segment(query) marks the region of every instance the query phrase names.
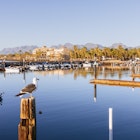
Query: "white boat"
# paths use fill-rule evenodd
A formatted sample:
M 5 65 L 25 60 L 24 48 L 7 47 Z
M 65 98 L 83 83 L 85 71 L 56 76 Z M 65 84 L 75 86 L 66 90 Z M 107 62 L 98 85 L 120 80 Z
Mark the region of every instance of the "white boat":
M 61 64 L 60 63 L 61 69 L 70 69 L 71 68 L 71 64 L 69 63 L 65 63 L 65 62 Z
M 89 62 L 87 61 L 83 63 L 83 67 L 86 68 L 87 67 L 91 67 L 93 65 Z
M 98 66 L 99 64 L 95 61 L 93 64 L 93 66 Z
M 8 73 L 20 73 L 20 69 L 17 67 L 5 67 L 5 72 Z
M 29 65 L 29 70 L 34 71 L 38 71 L 39 70 L 39 66 L 37 65 Z

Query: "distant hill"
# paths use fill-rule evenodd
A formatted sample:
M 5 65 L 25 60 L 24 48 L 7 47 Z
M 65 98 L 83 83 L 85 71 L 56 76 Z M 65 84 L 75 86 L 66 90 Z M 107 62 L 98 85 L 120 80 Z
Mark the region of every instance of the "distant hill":
M 105 47 L 99 44 L 87 43 L 83 46 L 87 47 L 87 49 L 96 48 L 97 47 L 101 49 Z
M 118 48 L 118 46 L 122 46 L 124 48 L 130 48 L 122 43 L 113 43 L 115 44 L 111 44 L 113 45 L 109 47 L 112 48 Z
M 86 45 L 82 45 L 76 44 L 67 43 L 62 46 L 66 47 L 70 49 L 73 49 L 74 44 L 75 45 L 79 48 L 86 47 L 88 49 L 99 47 L 99 48 L 103 48 L 103 46 L 98 44 L 88 43 L 84 44 Z
M 38 46 L 23 46 L 19 47 L 9 48 L 4 48 L 4 49 L 0 51 L 0 54 L 13 54 L 21 52 L 21 53 L 28 52 L 32 52 L 33 49 L 38 48 Z
M 32 52 L 33 49 L 38 48 L 38 46 L 33 45 L 31 46 L 24 46 L 12 48 L 4 48 L 4 49 L 0 51 L 0 54 L 12 54 L 22 52 L 20 53 L 28 52 Z M 65 43 L 64 45 L 58 44 L 60 45 L 54 45 L 50 47 L 54 48 L 58 48 L 56 49 L 63 47 L 65 47 L 69 49 L 73 49 L 74 44 L 75 45 L 79 48 L 85 47 L 89 50 L 92 48 L 100 47 L 98 48 L 102 49 L 106 46 L 103 46 L 99 44 L 87 43 L 84 45 L 75 44 L 69 43 Z M 115 43 L 110 46 L 107 47 L 112 48 L 116 48 L 120 45 L 124 48 L 130 48 L 128 49 L 133 48 L 135 47 L 129 47 L 121 43 Z M 136 46 L 135 48 L 140 48 L 140 46 Z
M 128 48 L 129 49 L 136 48 L 140 48 L 140 46 L 132 47 L 133 46 L 128 46 L 122 43 L 115 43 L 110 46 L 105 46 L 98 44 L 91 43 L 87 43 L 84 45 L 75 44 L 70 43 L 66 43 L 63 45 L 58 45 L 52 46 L 50 47 L 58 48 L 63 47 L 67 47 L 69 49 L 73 49 L 73 46 L 75 45 L 79 48 L 85 47 L 89 50 L 92 48 L 96 48 L 97 47 L 101 49 L 106 48 L 104 47 L 113 48 L 118 48 L 118 46 L 122 46 L 124 49 Z

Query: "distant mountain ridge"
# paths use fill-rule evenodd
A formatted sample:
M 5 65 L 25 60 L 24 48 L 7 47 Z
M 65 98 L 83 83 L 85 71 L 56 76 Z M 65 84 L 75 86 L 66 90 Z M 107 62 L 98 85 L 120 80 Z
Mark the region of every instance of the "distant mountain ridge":
M 37 46 L 33 45 L 31 46 L 24 46 L 12 48 L 4 48 L 4 49 L 0 51 L 0 54 L 11 54 L 18 53 L 31 52 L 36 48 L 40 48 Z M 79 48 L 86 47 L 88 49 L 99 47 L 101 49 L 102 49 L 107 46 L 104 46 L 99 44 L 87 43 L 84 45 L 74 44 L 70 43 L 66 43 L 63 45 L 53 45 L 50 47 L 54 48 L 58 48 L 65 47 L 69 49 L 73 49 L 73 47 L 74 45 L 78 47 Z M 133 47 L 129 47 L 121 43 L 115 43 L 110 46 L 107 47 L 112 48 L 116 48 L 120 45 L 124 48 L 133 48 Z M 140 46 L 136 46 L 138 47 L 134 47 L 137 48 L 140 48 Z
M 0 54 L 12 54 L 19 53 L 32 52 L 33 49 L 38 48 L 38 46 L 23 46 L 19 47 L 9 48 L 4 48 L 4 49 L 0 51 Z
M 85 48 L 89 49 L 97 47 L 101 48 L 105 47 L 99 44 L 87 43 L 84 45 L 74 44 L 70 43 L 66 43 L 63 45 L 58 45 L 52 46 L 50 47 L 56 48 L 65 47 L 69 49 L 73 49 L 73 46 L 77 46 L 78 48 L 87 47 Z
M 122 43 L 115 43 L 110 46 L 105 46 L 98 44 L 91 43 L 87 43 L 84 45 L 75 44 L 69 43 L 65 43 L 64 45 L 60 45 L 50 46 L 56 48 L 62 47 L 66 47 L 70 49 L 73 49 L 73 46 L 77 46 L 79 48 L 86 47 L 88 49 L 94 48 L 98 47 L 98 48 L 102 49 L 106 47 L 111 48 L 117 48 L 118 46 L 122 46 L 124 48 L 135 48 L 133 47 L 131 47 L 126 45 Z M 136 48 L 140 48 L 140 46 L 136 46 L 138 47 L 135 47 Z

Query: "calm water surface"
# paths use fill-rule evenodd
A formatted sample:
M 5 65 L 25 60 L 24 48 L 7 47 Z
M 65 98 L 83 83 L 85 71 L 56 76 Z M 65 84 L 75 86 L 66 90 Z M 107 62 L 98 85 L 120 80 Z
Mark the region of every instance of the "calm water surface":
M 122 87 L 117 86 L 97 85 L 95 90 L 95 85 L 89 83 L 90 80 L 94 78 L 94 73 L 92 69 L 87 70 L 58 70 L 46 72 L 29 72 L 17 74 L 6 74 L 0 73 L 0 93 L 4 92 L 0 101 L 0 140 L 18 139 L 18 127 L 20 120 L 20 104 L 21 98 L 15 96 L 25 85 L 32 82 L 32 78 L 35 76 L 39 78 L 38 87 L 36 91 L 32 94 L 35 98 L 36 106 L 36 131 L 35 135 L 37 140 L 109 140 L 108 119 L 108 111 L 109 107 L 113 108 L 113 140 L 140 140 L 140 88 Z M 131 71 L 126 70 L 124 71 L 116 71 L 104 70 L 102 69 L 97 71 L 98 78 L 120 79 L 131 80 L 133 79 L 130 77 Z M 23 98 L 28 97 L 27 95 L 22 97 Z

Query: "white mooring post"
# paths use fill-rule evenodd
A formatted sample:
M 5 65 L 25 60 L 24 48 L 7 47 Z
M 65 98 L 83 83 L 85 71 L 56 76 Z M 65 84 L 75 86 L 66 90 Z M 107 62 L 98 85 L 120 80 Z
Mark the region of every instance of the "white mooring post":
M 113 109 L 111 108 L 109 108 L 109 140 L 113 140 Z

